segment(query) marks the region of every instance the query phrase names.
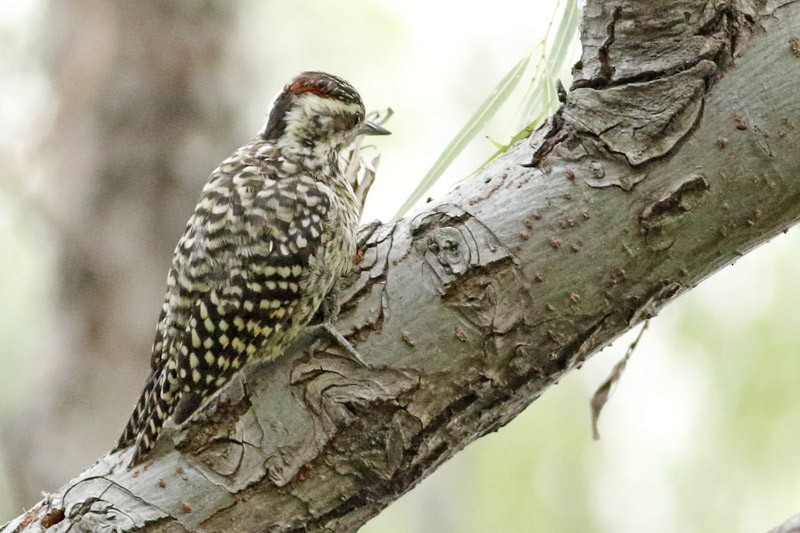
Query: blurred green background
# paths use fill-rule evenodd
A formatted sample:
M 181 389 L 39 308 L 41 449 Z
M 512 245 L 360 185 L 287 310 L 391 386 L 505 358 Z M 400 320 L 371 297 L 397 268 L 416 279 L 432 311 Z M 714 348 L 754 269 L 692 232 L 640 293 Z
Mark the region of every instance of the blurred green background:
M 497 0 L 489 6 L 413 0 L 256 1 L 218 2 L 206 1 L 0 0 L 0 353 L 0 524 L 60 485 L 110 448 L 126 420 L 142 381 L 171 251 L 212 167 L 261 127 L 271 96 L 297 71 L 327 69 L 353 82 L 370 108 L 394 107 L 391 137 L 380 140 L 382 163 L 364 218 L 388 220 L 463 124 L 505 74 L 542 40 L 557 2 Z M 800 234 L 794 229 L 717 274 L 667 308 L 652 323 L 599 422 L 603 440 L 592 442 L 589 415 L 590 396 L 633 338 L 627 335 L 563 380 L 505 428 L 474 443 L 362 529 L 366 532 L 642 532 L 765 531 L 800 510 L 798 366 L 800 279 Z M 504 143 L 519 130 L 519 111 L 529 79 L 523 79 L 520 88 L 428 194 L 437 195 L 471 172 L 497 149 L 486 137 Z

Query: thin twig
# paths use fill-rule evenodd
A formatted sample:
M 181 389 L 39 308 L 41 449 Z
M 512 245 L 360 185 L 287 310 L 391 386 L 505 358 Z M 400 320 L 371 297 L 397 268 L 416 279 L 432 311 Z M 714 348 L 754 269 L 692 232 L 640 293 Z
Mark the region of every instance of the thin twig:
M 630 344 L 624 356 L 613 368 L 611 372 L 604 382 L 600 385 L 594 394 L 591 403 L 592 424 L 593 436 L 594 440 L 599 440 L 600 436 L 598 428 L 598 420 L 600 415 L 610 396 L 612 391 L 624 372 L 628 361 L 632 355 L 649 324 L 649 320 L 645 320 L 642 327 L 634 341 Z

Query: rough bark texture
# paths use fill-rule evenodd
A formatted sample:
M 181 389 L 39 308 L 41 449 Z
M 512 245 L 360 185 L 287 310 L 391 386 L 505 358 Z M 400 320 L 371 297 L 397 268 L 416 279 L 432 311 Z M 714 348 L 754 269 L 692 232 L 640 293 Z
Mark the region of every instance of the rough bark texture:
M 219 162 L 219 154 L 235 148 L 234 113 L 221 83 L 235 79 L 226 53 L 236 20 L 236 3 L 193 1 L 58 0 L 51 2 L 43 40 L 48 46 L 54 90 L 59 98 L 59 110 L 47 145 L 52 161 L 47 218 L 60 246 L 58 320 L 61 329 L 55 353 L 37 354 L 38 368 L 59 369 L 47 373 L 45 385 L 3 431 L 5 460 L 19 505 L 36 503 L 43 488 L 57 486 L 115 441 L 143 383 L 154 327 L 153 304 L 163 296 L 165 272 L 174 244 L 194 206 L 206 174 Z M 60 446 L 52 446 L 52 434 L 59 434 Z M 110 419 L 120 420 L 117 428 L 102 422 Z
M 258 367 L 227 389 L 194 422 L 164 438 L 153 462 L 131 471 L 124 469 L 129 453 L 104 457 L 58 492 L 9 525 L 6 531 L 35 531 L 52 522 L 50 531 L 93 530 L 115 526 L 120 531 L 353 531 L 474 439 L 504 425 L 564 374 L 637 322 L 656 314 L 666 302 L 800 219 L 800 166 L 797 80 L 799 1 L 655 2 L 648 0 L 588 1 L 582 36 L 584 52 L 566 103 L 533 137 L 516 145 L 476 177 L 410 218 L 372 230 L 357 272 L 346 283 L 340 328 L 375 367 L 367 370 L 335 355 L 293 353 L 272 364 Z

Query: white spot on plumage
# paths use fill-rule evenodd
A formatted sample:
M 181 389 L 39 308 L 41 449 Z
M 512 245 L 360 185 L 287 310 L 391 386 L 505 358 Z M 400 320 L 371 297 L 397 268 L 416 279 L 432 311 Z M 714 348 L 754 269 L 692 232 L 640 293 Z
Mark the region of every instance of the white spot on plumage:
M 232 340 L 231 347 L 232 345 L 233 349 L 240 353 L 244 350 L 245 346 L 245 344 L 237 337 Z
M 196 330 L 192 328 L 191 333 L 192 346 L 195 348 L 199 348 L 201 344 L 201 340 Z

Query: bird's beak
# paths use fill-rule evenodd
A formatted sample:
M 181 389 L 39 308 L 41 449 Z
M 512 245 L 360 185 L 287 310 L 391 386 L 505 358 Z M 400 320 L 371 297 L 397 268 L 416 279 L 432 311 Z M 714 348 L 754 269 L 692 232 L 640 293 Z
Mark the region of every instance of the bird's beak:
M 372 122 L 367 120 L 363 124 L 358 133 L 361 135 L 388 135 L 392 133 L 384 128 Z

